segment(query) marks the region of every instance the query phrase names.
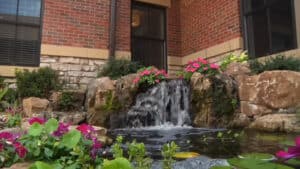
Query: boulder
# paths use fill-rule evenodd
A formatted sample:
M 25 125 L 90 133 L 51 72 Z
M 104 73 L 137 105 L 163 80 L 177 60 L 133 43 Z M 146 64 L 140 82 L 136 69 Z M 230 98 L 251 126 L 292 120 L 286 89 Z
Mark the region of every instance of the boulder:
M 300 118 L 295 114 L 270 114 L 260 117 L 258 117 L 249 127 L 249 128 L 266 131 L 273 132 L 300 132 Z
M 233 78 L 238 79 L 242 76 L 249 75 L 251 74 L 251 71 L 249 67 L 249 64 L 245 63 L 234 62 L 230 64 L 229 64 L 224 72 L 226 74 L 233 77 Z
M 87 116 L 87 112 L 79 111 L 68 112 L 54 111 L 50 111 L 52 112 L 47 112 L 43 113 L 40 117 L 44 118 L 45 119 L 55 118 L 56 119 L 60 122 L 68 123 L 72 125 L 78 125 L 78 124 L 86 122 Z
M 15 164 L 8 168 L 6 169 L 26 169 L 30 168 L 33 164 L 32 162 L 22 162 L 24 163 L 19 163 Z
M 87 110 L 88 114 L 88 123 L 97 126 L 102 126 L 109 127 L 111 123 L 110 117 L 114 114 L 118 114 L 120 117 L 122 113 L 127 112 L 130 107 L 134 101 L 138 88 L 138 86 L 132 82 L 137 76 L 137 74 L 131 74 L 122 77 L 116 80 L 112 80 L 108 77 L 104 77 L 91 81 L 88 85 L 85 106 Z
M 291 112 L 297 110 L 300 106 L 300 73 L 291 71 L 268 71 L 254 76 L 249 76 L 245 77 L 240 81 L 239 90 L 239 94 L 241 102 L 241 111 L 249 117 L 254 116 L 262 116 L 268 114 L 276 113 L 281 112 Z
M 30 117 L 34 116 L 33 115 L 33 114 L 37 114 L 42 113 L 42 112 L 47 110 L 49 105 L 49 101 L 47 99 L 43 99 L 35 97 L 31 97 L 29 98 L 23 99 L 22 104 L 23 102 L 23 108 L 25 115 L 25 116 Z
M 194 73 L 191 79 L 191 103 L 192 111 L 194 115 L 194 125 L 198 127 L 226 127 L 229 123 L 229 121 L 234 117 L 232 115 L 237 111 L 238 105 L 238 100 L 237 85 L 234 79 L 226 74 L 221 74 L 216 76 L 210 77 L 206 77 L 198 73 Z

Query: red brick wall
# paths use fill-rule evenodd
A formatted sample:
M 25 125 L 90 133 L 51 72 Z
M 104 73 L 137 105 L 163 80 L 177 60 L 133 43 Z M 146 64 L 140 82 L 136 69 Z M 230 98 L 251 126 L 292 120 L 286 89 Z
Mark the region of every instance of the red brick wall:
M 240 0 L 186 0 L 181 2 L 181 7 L 180 11 L 181 19 L 181 29 L 182 57 L 187 55 L 201 50 L 241 36 L 240 9 Z
M 131 31 L 131 0 L 117 0 L 117 9 L 116 28 L 116 50 L 129 51 L 130 51 Z
M 42 43 L 46 44 L 63 45 L 80 47 L 95 48 L 108 48 L 109 22 L 109 11 L 110 1 L 108 0 L 65 0 L 45 0 L 44 9 L 42 40 Z
M 167 38 L 168 52 L 168 56 L 175 56 L 180 57 L 181 55 L 181 39 L 180 12 L 180 1 L 178 0 L 172 0 L 171 3 L 171 8 L 168 8 L 167 11 Z

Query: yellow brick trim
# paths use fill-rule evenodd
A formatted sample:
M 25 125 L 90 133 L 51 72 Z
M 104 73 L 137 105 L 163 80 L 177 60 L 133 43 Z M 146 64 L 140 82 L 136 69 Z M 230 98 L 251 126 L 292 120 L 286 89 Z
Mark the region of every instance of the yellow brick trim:
M 243 39 L 240 37 L 233 39 L 222 43 L 208 48 L 191 54 L 187 55 L 182 58 L 182 64 L 187 64 L 188 62 L 189 61 L 195 59 L 199 57 L 210 58 L 212 57 L 221 55 L 226 53 L 231 52 L 238 50 L 241 50 L 243 47 Z
M 37 67 L 29 67 L 13 66 L 4 66 L 0 65 L 0 76 L 7 77 L 15 77 L 15 73 L 16 69 L 20 70 L 24 70 L 26 69 L 30 71 L 37 69 L 39 68 Z
M 182 64 L 182 57 L 180 57 L 168 56 L 168 65 L 179 66 L 183 65 Z
M 131 60 L 131 52 L 125 51 L 116 51 L 115 56 L 116 54 L 116 59 L 122 59 Z
M 86 58 L 95 59 L 101 59 L 105 60 L 108 59 L 109 51 L 106 49 L 97 49 L 78 47 L 66 46 L 52 45 L 46 44 L 42 44 L 41 47 L 41 55 L 44 56 L 55 56 L 74 57 Z
M 167 7 L 171 7 L 171 0 L 135 0 L 137 1 L 146 3 L 150 3 L 153 4 Z

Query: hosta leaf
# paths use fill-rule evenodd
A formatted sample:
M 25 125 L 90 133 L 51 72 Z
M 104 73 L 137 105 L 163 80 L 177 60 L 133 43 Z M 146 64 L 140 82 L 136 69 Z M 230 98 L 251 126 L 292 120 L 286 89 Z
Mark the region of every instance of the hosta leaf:
M 51 133 L 57 130 L 58 126 L 59 125 L 57 120 L 52 118 L 53 119 L 49 119 L 45 124 L 45 128 L 48 133 Z
M 79 131 L 75 130 L 71 130 L 71 131 L 65 134 L 64 134 L 62 139 L 61 144 L 66 147 L 71 149 L 75 147 L 79 142 L 81 137 L 81 133 Z
M 103 169 L 133 169 L 132 165 L 131 164 L 127 159 L 123 158 L 117 158 L 114 160 L 110 160 L 112 161 L 106 160 L 104 160 L 103 167 Z
M 52 169 L 54 168 L 50 165 L 46 163 L 42 162 L 38 162 L 40 161 L 36 162 L 35 161 L 35 165 L 37 169 Z
M 33 123 L 35 124 L 32 124 L 28 132 L 29 135 L 34 136 L 40 136 L 43 130 L 43 126 L 38 123 Z

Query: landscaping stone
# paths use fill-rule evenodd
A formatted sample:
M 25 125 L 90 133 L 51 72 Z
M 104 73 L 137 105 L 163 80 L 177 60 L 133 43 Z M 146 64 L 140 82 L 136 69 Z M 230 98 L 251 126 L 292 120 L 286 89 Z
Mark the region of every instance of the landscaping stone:
M 39 116 L 45 119 L 48 119 L 53 118 L 58 119 L 58 121 L 71 124 L 73 125 L 77 125 L 81 123 L 86 122 L 87 114 L 86 112 L 81 111 L 63 112 L 53 111 L 55 112 L 43 112 L 41 116 Z
M 249 67 L 249 64 L 245 63 L 234 62 L 230 64 L 229 64 L 224 72 L 224 73 L 233 77 L 236 79 L 238 79 L 242 76 L 249 75 L 251 74 L 251 71 Z
M 241 103 L 241 111 L 248 116 L 262 116 L 266 114 L 276 113 L 280 111 L 284 111 L 297 110 L 300 106 L 300 73 L 291 71 L 268 71 L 254 76 L 248 76 L 243 78 L 239 86 L 239 92 Z
M 27 169 L 31 167 L 33 163 L 31 162 L 26 162 L 22 163 L 18 163 L 13 165 L 9 168 L 5 168 L 8 169 Z
M 43 99 L 35 97 L 31 97 L 29 98 L 23 99 L 22 104 L 23 102 L 23 109 L 26 117 L 31 117 L 36 113 L 40 113 L 47 110 L 49 105 L 49 101 L 47 99 Z
M 224 127 L 228 126 L 234 114 L 237 110 L 238 106 L 238 100 L 237 85 L 235 80 L 231 77 L 226 74 L 221 74 L 214 77 L 205 77 L 199 73 L 194 73 L 191 79 L 191 103 L 192 111 L 194 115 L 194 125 L 198 127 Z
M 295 114 L 271 114 L 260 117 L 258 117 L 252 124 L 251 122 L 250 128 L 260 130 L 272 132 L 300 132 L 300 118 Z

